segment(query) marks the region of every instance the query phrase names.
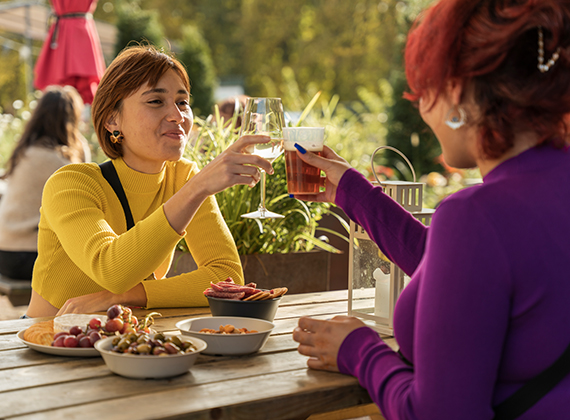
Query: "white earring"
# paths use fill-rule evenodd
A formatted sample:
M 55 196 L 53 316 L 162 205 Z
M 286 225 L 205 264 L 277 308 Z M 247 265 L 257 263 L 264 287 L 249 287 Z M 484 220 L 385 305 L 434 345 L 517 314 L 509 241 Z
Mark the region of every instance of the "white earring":
M 464 126 L 467 120 L 467 116 L 465 110 L 461 107 L 455 104 L 448 112 L 445 118 L 445 124 L 449 126 L 451 129 L 456 130 Z

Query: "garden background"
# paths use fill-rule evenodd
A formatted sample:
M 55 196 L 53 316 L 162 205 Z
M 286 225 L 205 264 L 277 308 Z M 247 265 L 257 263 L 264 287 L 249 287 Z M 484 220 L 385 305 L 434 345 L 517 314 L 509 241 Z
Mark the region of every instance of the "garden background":
M 133 42 L 150 43 L 174 52 L 187 68 L 192 82 L 192 104 L 196 117 L 197 145 L 207 139 L 213 145 L 206 156 L 189 145 L 188 157 L 199 159 L 203 165 L 235 138 L 235 132 L 221 130 L 214 106 L 220 93 L 238 87 L 248 96 L 274 96 L 282 98 L 288 120 L 294 125 L 311 100 L 316 100 L 300 125 L 326 127 L 326 143 L 372 181 L 371 156 L 377 147 L 385 145 L 396 147 L 409 158 L 420 181 L 425 182 L 424 207 L 434 208 L 442 198 L 470 183 L 472 178 L 478 178 L 478 172 L 452 170 L 441 161 L 439 145 L 428 127 L 423 123 L 415 106 L 401 97 L 406 88 L 402 54 L 410 24 L 431 0 L 286 0 L 100 0 L 93 19 L 116 26 L 117 34 L 114 52 L 105 56 L 107 65 L 121 49 Z M 0 30 L 0 168 L 2 168 L 42 92 L 28 92 L 26 78 L 30 70 L 22 52 L 26 42 L 23 36 Z M 307 225 L 304 235 L 319 237 L 319 222 L 329 207 L 286 203 L 284 174 L 267 178 L 268 197 L 272 210 L 298 212 Z M 278 237 L 287 237 L 288 226 L 271 225 L 266 237 L 257 239 L 257 246 L 247 241 L 248 252 L 286 252 L 311 249 L 320 243 L 305 240 L 298 235 L 279 242 Z M 381 178 L 412 180 L 410 170 L 397 154 L 385 151 L 376 155 L 374 166 Z M 91 146 L 93 159 L 99 162 L 105 160 L 94 134 L 90 118 L 86 114 L 83 131 Z M 31 51 L 34 64 L 42 43 L 34 41 Z M 223 199 L 235 199 L 239 192 L 232 191 L 228 197 L 217 196 L 224 212 Z M 250 223 L 248 237 L 253 241 L 255 224 Z M 284 166 L 277 160 L 275 167 L 284 173 Z M 256 187 L 249 196 L 260 197 Z

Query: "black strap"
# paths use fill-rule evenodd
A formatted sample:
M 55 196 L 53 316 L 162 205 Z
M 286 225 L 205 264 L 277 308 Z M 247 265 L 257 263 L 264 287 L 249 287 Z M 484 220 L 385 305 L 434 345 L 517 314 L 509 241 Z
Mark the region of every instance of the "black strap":
M 126 220 L 127 230 L 131 229 L 134 225 L 134 221 L 127 198 L 117 173 L 112 161 L 106 161 L 106 162 L 99 164 L 103 177 L 104 177 L 113 189 L 119 200 L 123 208 L 125 215 Z
M 552 365 L 535 377 L 526 383 L 511 396 L 494 408 L 495 414 L 494 420 L 509 420 L 516 419 L 536 403 L 549 392 L 566 376 L 570 373 L 570 344 L 564 352 Z

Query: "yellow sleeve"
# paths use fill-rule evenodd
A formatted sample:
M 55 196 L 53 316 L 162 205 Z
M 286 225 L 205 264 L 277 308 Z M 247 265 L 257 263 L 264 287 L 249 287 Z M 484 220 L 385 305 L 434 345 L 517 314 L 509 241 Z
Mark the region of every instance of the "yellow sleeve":
M 96 165 L 82 164 L 68 166 L 57 172 L 48 180 L 43 194 L 42 209 L 44 221 L 55 234 L 65 253 L 74 264 L 93 281 L 105 289 L 116 294 L 124 293 L 149 276 L 169 256 L 181 237 L 169 224 L 161 206 L 130 230 L 120 235 L 115 231 L 124 225 L 124 214 L 117 199 L 109 200 L 109 196 L 115 198 L 112 190 L 105 191 L 100 180 L 100 174 Z M 40 253 L 54 251 L 38 249 Z
M 170 278 L 155 280 L 149 280 L 142 282 L 147 294 L 147 308 L 168 307 L 201 306 L 208 306 L 207 300 L 202 292 L 210 286 L 210 282 L 216 282 L 232 277 L 236 283 L 243 284 L 244 278 L 241 264 L 235 243 L 218 207 L 215 197 L 209 197 L 202 205 L 187 228 L 185 238 L 190 251 L 198 267 L 195 271 Z

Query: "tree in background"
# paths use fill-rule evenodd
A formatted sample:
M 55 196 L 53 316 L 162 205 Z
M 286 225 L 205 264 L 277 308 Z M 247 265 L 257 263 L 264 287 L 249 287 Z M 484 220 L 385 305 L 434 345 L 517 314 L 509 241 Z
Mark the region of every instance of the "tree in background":
M 270 91 L 283 83 L 281 71 L 284 67 L 291 67 L 303 92 L 312 86 L 323 92 L 323 97 L 330 98 L 337 93 L 343 102 L 358 100 L 357 88 L 363 87 L 376 92 L 379 79 L 387 78 L 393 66 L 394 40 L 399 34 L 398 16 L 406 3 L 396 0 L 289 0 L 282 2 L 271 0 L 195 0 L 191 2 L 179 0 L 140 0 L 141 8 L 161 10 L 160 18 L 169 39 L 181 39 L 181 27 L 190 22 L 199 28 L 210 45 L 214 63 L 218 76 L 221 80 L 238 76 L 245 80 L 245 93 L 255 96 L 281 95 L 281 91 Z
M 3 49 L 0 52 L 0 59 L 2 71 L 0 71 L 0 113 L 3 110 L 13 112 L 12 103 L 18 99 L 25 99 L 27 96 L 27 89 L 25 81 L 25 73 L 26 69 L 21 59 L 18 51 Z
M 443 171 L 443 167 L 439 164 L 438 158 L 441 153 L 441 149 L 435 135 L 422 119 L 416 105 L 402 96 L 408 87 L 403 71 L 394 72 L 391 82 L 394 90 L 393 103 L 388 110 L 387 137 L 387 144 L 398 149 L 411 161 L 417 176 L 435 171 L 439 172 Z M 409 170 L 406 163 L 395 153 L 386 152 L 385 156 L 386 162 L 385 164 L 396 168 L 408 178 Z
M 422 175 L 436 171 L 440 173 L 443 169 L 438 158 L 441 154 L 441 149 L 439 143 L 431 130 L 422 119 L 416 105 L 402 97 L 408 88 L 404 71 L 403 54 L 406 39 L 403 35 L 407 33 L 419 11 L 428 5 L 432 0 L 418 0 L 409 3 L 398 17 L 399 32 L 403 34 L 395 39 L 395 54 L 393 60 L 394 66 L 390 78 L 390 84 L 393 89 L 392 102 L 388 110 L 387 131 L 386 139 L 387 144 L 401 151 L 411 162 L 418 178 Z M 402 177 L 411 180 L 411 174 L 407 165 L 398 154 L 387 152 L 379 159 L 384 159 L 384 164 L 395 168 L 401 173 Z
M 177 57 L 186 67 L 191 83 L 191 104 L 193 111 L 196 116 L 206 116 L 211 113 L 214 103 L 214 92 L 217 86 L 216 74 L 212 60 L 210 50 L 208 44 L 203 37 L 198 28 L 192 25 L 186 25 L 182 31 L 182 38 L 179 45 L 180 51 Z
M 159 47 L 164 45 L 165 39 L 163 30 L 157 14 L 154 10 L 142 9 L 137 1 L 126 2 L 126 1 L 117 2 L 116 15 L 116 24 L 118 31 L 118 35 L 115 50 L 115 56 L 132 42 L 147 43 Z

